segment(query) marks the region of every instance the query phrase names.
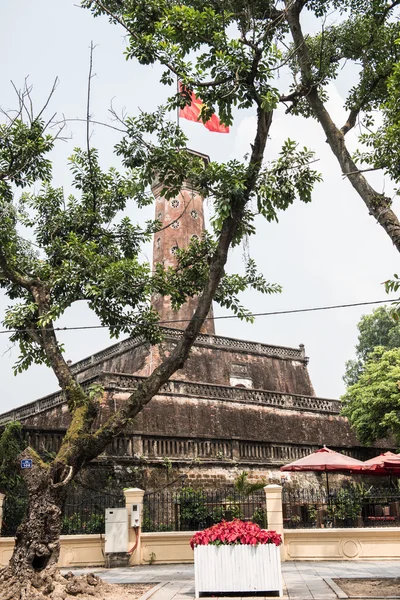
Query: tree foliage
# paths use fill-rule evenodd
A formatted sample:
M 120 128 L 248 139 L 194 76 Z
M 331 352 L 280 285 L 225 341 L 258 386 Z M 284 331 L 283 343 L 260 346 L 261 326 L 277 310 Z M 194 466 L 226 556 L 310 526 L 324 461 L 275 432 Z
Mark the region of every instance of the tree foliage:
M 24 140 L 34 131 L 40 139 L 26 163 L 29 167 L 27 183 L 43 179 L 39 192 L 26 191 L 14 201 L 10 197 L 12 184 L 22 185 L 23 179 L 20 171 L 15 175 L 12 163 L 3 158 L 3 182 L 8 189 L 0 199 L 1 220 L 0 225 L 0 284 L 13 301 L 6 314 L 4 324 L 12 331 L 11 340 L 19 343 L 21 355 L 16 367 L 17 372 L 27 369 L 33 362 L 51 365 L 48 354 L 37 333 L 49 327 L 75 302 L 85 300 L 114 337 L 126 332 L 136 336 L 144 336 L 151 344 L 161 340 L 161 333 L 157 325 L 158 316 L 149 302 L 153 292 L 171 296 L 173 307 L 177 309 L 191 296 L 201 293 L 209 274 L 209 260 L 216 248 L 217 238 L 224 222 L 231 214 L 231 207 L 236 195 L 245 194 L 246 166 L 236 161 L 218 165 L 212 162 L 208 165 L 183 150 L 186 140 L 181 131 L 165 119 L 164 109 L 155 114 L 128 120 L 126 134 L 116 148 L 126 170 L 122 175 L 112 168 L 106 173 L 100 168 L 97 151 L 76 149 L 70 159 L 72 186 L 76 193 L 65 198 L 64 189 L 51 186 L 51 164 L 42 156 L 53 147 L 50 137 L 44 135 L 44 122 L 36 120 L 28 124 L 18 120 L 6 131 L 1 144 L 5 149 L 17 129 L 24 132 Z M 164 195 L 170 199 L 178 194 L 184 179 L 188 177 L 204 196 L 213 199 L 215 209 L 214 226 L 216 236 L 206 235 L 178 253 L 178 267 L 166 269 L 160 264 L 152 276 L 149 265 L 138 260 L 142 246 L 160 226 L 158 222 L 149 222 L 143 228 L 127 216 L 120 216 L 130 202 L 140 207 L 149 202 L 148 187 L 156 171 L 164 183 Z M 307 164 L 311 155 L 288 142 L 282 151 L 282 158 L 261 170 L 253 194 L 268 219 L 277 218 L 277 211 L 288 207 L 297 197 L 309 202 L 312 185 L 319 175 Z M 249 286 L 263 293 L 277 292 L 281 287 L 269 284 L 257 272 L 254 262 L 249 260 L 244 275 L 223 275 L 214 299 L 241 317 L 252 318 L 240 304 L 238 294 Z M 255 231 L 252 223 L 257 210 L 249 205 L 233 239 L 234 244 Z M 286 164 L 280 183 L 287 188 L 287 196 L 276 194 L 275 178 L 281 159 Z M 43 288 L 44 301 L 40 304 L 30 288 L 36 285 Z M 146 134 L 157 135 L 157 143 L 143 142 Z
M 0 285 L 11 301 L 3 320 L 12 341 L 19 344 L 20 354 L 15 370 L 21 372 L 35 363 L 48 365 L 55 373 L 69 409 L 70 423 L 58 452 L 45 461 L 31 448 L 26 448 L 21 456 L 32 458 L 34 466 L 23 473 L 29 497 L 26 517 L 19 529 L 10 571 L 0 586 L 15 585 L 15 598 L 24 598 L 33 573 L 43 571 L 36 589 L 47 589 L 46 569 L 55 569 L 58 557 L 62 507 L 69 485 L 84 466 L 102 452 L 115 436 L 124 430 L 171 376 L 183 365 L 214 300 L 240 317 L 251 320 L 253 315 L 240 303 L 239 294 L 249 287 L 266 294 L 280 291 L 280 285 L 267 283 L 251 259 L 247 261 L 244 274 L 225 273 L 229 249 L 255 232 L 254 218 L 259 211 L 269 220 L 276 219 L 279 211 L 287 208 L 297 199 L 309 203 L 313 185 L 320 177 L 312 167 L 312 153 L 288 140 L 277 159 L 269 164 L 262 161 L 271 121 L 269 113 L 259 107 L 257 133 L 250 153 L 242 162 L 206 163 L 186 149 L 187 140 L 181 129 L 166 117 L 166 107 L 126 120 L 124 134 L 114 149 L 121 162 L 121 169 L 102 170 L 96 148 L 75 149 L 69 161 L 72 191 L 69 195 L 52 184 L 49 154 L 55 141 L 46 131 L 45 120 L 26 111 L 22 94 L 19 114 L 7 117 L 0 132 Z M 113 337 L 125 333 L 153 344 L 162 341 L 163 332 L 158 323 L 160 317 L 151 304 L 152 294 L 170 295 L 173 308 L 177 309 L 191 297 L 198 296 L 197 310 L 171 353 L 131 394 L 121 407 L 98 427 L 97 419 L 104 390 L 96 386 L 85 390 L 76 380 L 57 337 L 57 320 L 73 303 L 85 301 Z M 185 181 L 211 201 L 213 209 L 213 230 L 178 251 L 176 268 L 158 265 L 154 273 L 139 257 L 142 246 L 162 226 L 157 220 L 138 226 L 137 211 L 152 200 L 148 190 L 156 175 L 163 185 L 161 193 L 167 201 L 178 195 Z M 282 194 L 276 194 L 275 186 L 282 185 Z
M 363 162 L 375 168 L 383 169 L 391 178 L 396 184 L 400 183 L 400 108 L 399 100 L 400 92 L 400 62 L 397 62 L 390 71 L 391 75 L 387 78 L 386 87 L 386 94 L 381 103 L 383 122 L 375 131 L 370 132 L 366 132 L 362 135 L 361 139 L 366 149 L 357 153 L 357 157 Z M 400 37 L 391 41 L 396 47 L 400 47 Z
M 350 422 L 355 429 L 358 437 L 362 443 L 369 444 L 376 440 L 390 436 L 394 436 L 398 445 L 400 445 L 400 348 L 395 348 L 388 350 L 382 347 L 376 347 L 374 351 L 370 354 L 362 372 L 359 377 L 357 383 L 349 387 L 346 393 L 342 398 L 343 406 L 343 414 L 348 417 Z
M 202 117 L 205 122 L 216 110 L 225 124 L 233 123 L 234 110 L 254 107 L 270 112 L 283 104 L 287 120 L 296 115 L 317 119 L 342 172 L 365 203 L 369 212 L 383 228 L 400 252 L 400 223 L 392 208 L 392 199 L 372 188 L 363 173 L 363 163 L 384 169 L 396 182 L 399 176 L 398 117 L 398 89 L 400 54 L 399 0 L 277 0 L 273 1 L 199 0 L 83 0 L 82 5 L 90 9 L 95 16 L 106 15 L 112 23 L 122 26 L 128 34 L 126 56 L 145 65 L 159 62 L 165 69 L 160 81 L 174 87 L 176 76 L 182 82 L 181 90 L 170 97 L 170 107 L 190 105 L 192 89 L 204 100 Z M 354 83 L 347 93 L 343 106 L 348 115 L 345 124 L 335 124 L 327 108 L 330 86 L 347 71 Z M 361 142 L 367 145 L 352 157 L 346 146 L 345 137 L 359 123 Z M 376 129 L 374 121 L 378 110 L 384 113 L 384 123 Z M 292 74 L 288 87 L 280 73 Z M 269 210 L 261 206 L 261 213 Z
M 262 491 L 267 484 L 266 478 L 256 482 L 250 482 L 248 479 L 249 472 L 243 471 L 235 478 L 234 483 L 235 488 L 237 492 L 245 497 L 247 497 L 258 491 Z
M 268 293 L 279 290 L 258 274 L 250 260 L 243 276 L 224 273 L 229 250 L 255 231 L 254 218 L 259 213 L 272 222 L 296 200 L 310 202 L 313 185 L 320 180 L 309 149 L 288 139 L 276 160 L 266 163 L 264 156 L 277 105 L 284 104 L 288 120 L 295 114 L 316 118 L 343 172 L 363 200 L 370 212 L 400 251 L 400 224 L 392 209 L 391 199 L 373 189 L 347 150 L 345 136 L 358 121 L 370 127 L 373 111 L 391 101 L 388 86 L 399 62 L 399 24 L 395 18 L 398 1 L 370 0 L 276 0 L 222 0 L 83 0 L 82 5 L 124 27 L 128 35 L 126 56 L 146 65 L 163 64 L 162 84 L 173 85 L 177 75 L 183 85 L 160 110 L 124 120 L 125 132 L 115 149 L 122 163 L 122 170 L 102 170 L 95 148 L 75 149 L 70 161 L 73 191 L 69 197 L 52 185 L 49 153 L 55 140 L 48 135 L 42 114 L 35 116 L 23 105 L 29 94 L 21 97 L 20 111 L 5 120 L 0 129 L 0 284 L 12 302 L 4 319 L 14 341 L 20 345 L 21 356 L 16 371 L 28 368 L 33 362 L 49 364 L 56 375 L 70 410 L 70 425 L 56 456 L 45 464 L 29 447 L 23 455 L 35 459 L 35 468 L 24 474 L 29 493 L 28 518 L 20 527 L 11 564 L 12 571 L 0 586 L 14 585 L 14 598 L 24 598 L 34 575 L 38 598 L 48 584 L 46 570 L 57 565 L 61 508 L 69 484 L 87 462 L 98 456 L 116 435 L 122 431 L 184 363 L 214 299 L 243 318 L 251 318 L 237 297 L 246 286 Z M 57 338 L 55 322 L 71 304 L 84 300 L 114 336 L 128 332 L 155 344 L 163 338 L 150 298 L 153 293 L 170 294 L 175 309 L 193 295 L 198 296 L 198 307 L 171 354 L 133 391 L 122 407 L 97 428 L 101 390 L 85 391 L 76 381 Z M 140 248 L 161 225 L 154 221 L 138 227 L 135 211 L 150 201 L 148 189 L 155 175 L 163 184 L 162 195 L 169 201 L 187 180 L 212 204 L 213 232 L 179 252 L 176 270 L 158 268 L 154 274 L 139 258 Z M 256 134 L 243 161 L 204 162 L 186 150 L 187 138 L 168 117 L 167 111 L 190 104 L 192 90 L 203 99 L 202 120 L 206 120 L 217 110 L 224 124 L 231 124 L 236 109 L 256 109 Z M 345 99 L 348 119 L 341 128 L 334 123 L 326 107 L 330 84 L 348 63 L 359 68 L 359 78 Z M 302 11 L 309 10 L 322 26 L 319 32 L 302 33 Z M 289 67 L 293 79 L 288 91 L 281 88 L 280 70 Z M 339 11 L 336 24 L 329 21 L 332 9 Z M 121 215 L 128 206 L 134 219 Z
M 0 436 L 0 492 L 4 494 L 14 496 L 20 493 L 23 486 L 23 481 L 18 468 L 18 457 L 27 445 L 23 437 L 22 427 L 19 422 L 9 422 L 4 428 Z
M 379 307 L 370 314 L 363 316 L 358 324 L 359 335 L 356 347 L 356 358 L 346 362 L 346 367 L 343 379 L 347 387 L 356 383 L 363 372 L 366 363 L 377 346 L 387 349 L 400 348 L 400 325 L 398 321 L 393 318 L 392 310 L 387 307 Z

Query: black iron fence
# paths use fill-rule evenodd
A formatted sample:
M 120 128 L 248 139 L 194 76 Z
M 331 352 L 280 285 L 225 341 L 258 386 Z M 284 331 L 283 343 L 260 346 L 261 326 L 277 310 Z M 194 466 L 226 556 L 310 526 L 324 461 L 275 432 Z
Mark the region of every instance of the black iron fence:
M 122 490 L 113 492 L 102 492 L 80 487 L 77 487 L 69 493 L 63 510 L 62 525 L 62 534 L 97 534 L 105 532 L 105 509 L 110 508 L 125 507 L 125 498 Z
M 17 495 L 6 495 L 3 502 L 3 515 L 1 529 L 1 537 L 14 537 L 18 526 L 21 522 L 25 514 L 27 506 L 27 497 L 22 494 Z
M 361 485 L 354 485 L 333 491 L 328 495 L 320 490 L 292 489 L 286 486 L 283 490 L 283 519 L 285 528 L 379 527 L 386 526 L 400 526 L 400 490 L 396 488 L 378 488 Z M 239 494 L 236 489 L 225 489 L 213 491 L 196 490 L 191 488 L 184 488 L 175 492 L 167 491 L 146 493 L 144 497 L 143 514 L 143 532 L 179 531 L 194 531 L 203 529 L 223 520 L 241 519 L 255 522 L 265 529 L 268 525 L 267 520 L 265 492 L 261 491 L 248 495 Z M 99 491 L 79 485 L 70 490 L 63 510 L 62 534 L 85 534 L 105 533 L 105 508 L 126 506 L 123 491 Z M 6 497 L 3 504 L 3 517 L 1 536 L 13 536 L 26 511 L 27 499 L 24 495 Z
M 300 528 L 367 527 L 400 526 L 400 491 L 396 488 L 376 488 L 363 485 L 356 485 L 335 490 L 328 495 L 318 490 L 295 490 L 284 488 L 283 493 L 283 515 L 284 527 L 289 529 Z
M 125 507 L 125 498 L 122 490 L 113 492 L 100 491 L 78 485 L 70 489 L 63 511 L 62 522 L 62 534 L 93 534 L 105 532 L 105 508 Z M 1 537 L 13 537 L 26 512 L 27 506 L 27 497 L 23 495 L 6 497 L 3 504 L 3 518 L 1 532 Z
M 176 531 L 194 531 L 203 529 L 223 520 L 230 520 L 237 518 L 244 520 L 250 520 L 265 528 L 267 527 L 267 519 L 265 497 L 265 493 L 261 491 L 248 495 L 239 494 L 235 489 L 228 489 L 212 491 L 195 490 L 191 488 L 185 488 L 177 492 L 162 491 L 164 492 L 145 493 L 143 511 L 143 531 L 147 532 Z

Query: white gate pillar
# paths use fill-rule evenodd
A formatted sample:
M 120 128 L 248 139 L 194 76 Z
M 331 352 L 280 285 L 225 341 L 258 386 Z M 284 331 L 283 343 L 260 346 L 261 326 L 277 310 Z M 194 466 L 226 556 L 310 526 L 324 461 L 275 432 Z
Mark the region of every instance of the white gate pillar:
M 281 560 L 285 561 L 284 540 L 283 520 L 282 499 L 282 486 L 275 484 L 268 484 L 264 489 L 266 496 L 266 504 L 268 528 L 269 530 L 273 530 L 282 535 L 281 556 Z
M 124 490 L 125 502 L 128 512 L 128 551 L 132 551 L 129 563 L 131 565 L 137 565 L 141 564 L 141 531 L 143 516 L 143 503 L 144 491 L 139 488 L 129 488 Z M 132 505 L 136 505 L 139 507 L 140 515 L 140 522 L 138 526 L 131 522 Z M 131 550 L 135 547 L 134 551 Z

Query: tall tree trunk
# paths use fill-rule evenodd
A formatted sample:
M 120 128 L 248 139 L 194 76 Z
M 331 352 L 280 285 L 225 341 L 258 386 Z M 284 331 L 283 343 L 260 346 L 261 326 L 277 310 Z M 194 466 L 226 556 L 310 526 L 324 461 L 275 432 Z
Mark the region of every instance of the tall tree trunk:
M 60 550 L 61 517 L 66 488 L 54 488 L 48 473 L 39 479 L 34 478 L 37 485 L 37 491 L 30 491 L 27 511 L 24 519 L 17 531 L 14 551 L 10 563 L 12 569 L 15 576 L 20 579 L 33 577 L 35 573 L 39 573 L 56 565 L 58 561 Z
M 41 461 L 39 457 L 28 448 L 20 457 L 32 459 L 32 468 L 23 471 L 24 477 L 28 492 L 28 504 L 27 511 L 22 523 L 18 526 L 13 554 L 8 568 L 3 570 L 0 575 L 0 597 L 4 600 L 10 598 L 38 598 L 52 594 L 55 588 L 53 579 L 60 551 L 61 515 L 66 493 L 66 486 L 54 485 L 50 466 Z
M 101 584 L 98 578 L 92 575 L 79 578 L 74 577 L 70 574 L 65 577 L 60 574 L 57 568 L 60 551 L 60 536 L 62 524 L 62 509 L 65 502 L 67 491 L 72 478 L 68 477 L 63 481 L 55 483 L 55 471 L 51 464 L 44 463 L 29 447 L 20 457 L 33 459 L 32 468 L 24 470 L 24 477 L 28 490 L 29 497 L 27 511 L 24 518 L 17 531 L 13 554 L 8 567 L 0 570 L 0 600 L 63 600 L 76 597 L 80 593 L 92 596 L 101 595 Z

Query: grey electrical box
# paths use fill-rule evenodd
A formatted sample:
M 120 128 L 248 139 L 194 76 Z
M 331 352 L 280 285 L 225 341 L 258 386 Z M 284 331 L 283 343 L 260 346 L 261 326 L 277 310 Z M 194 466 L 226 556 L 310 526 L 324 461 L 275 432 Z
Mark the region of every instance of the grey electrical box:
M 128 549 L 128 513 L 127 508 L 110 508 L 105 510 L 105 553 L 126 553 Z

